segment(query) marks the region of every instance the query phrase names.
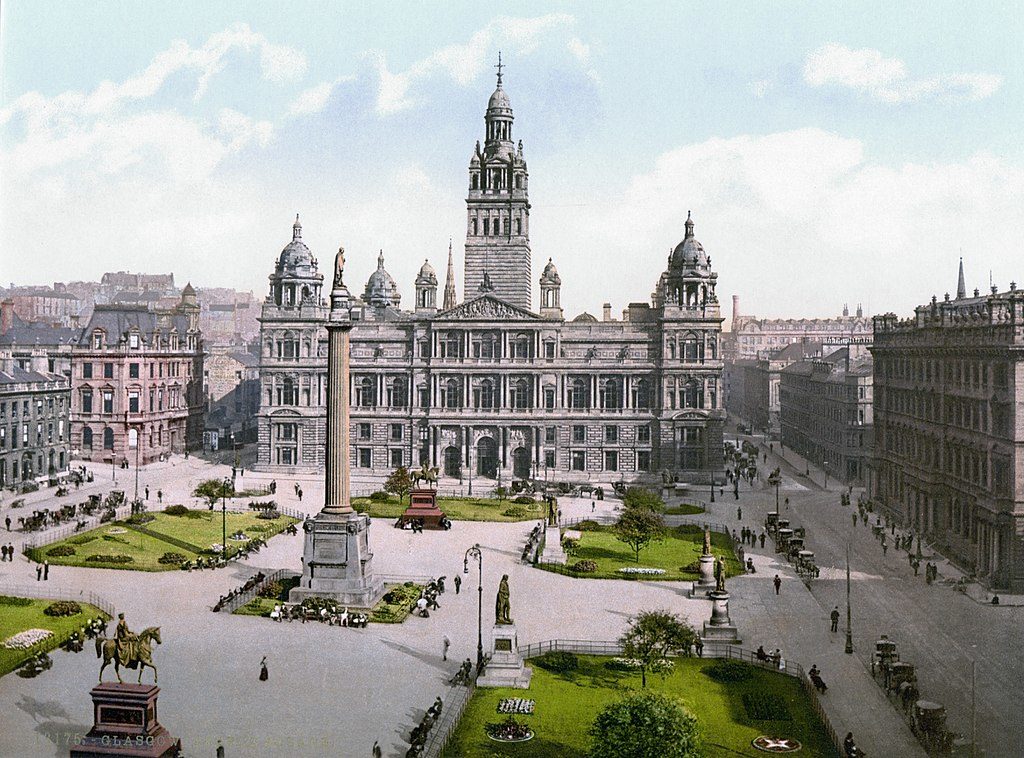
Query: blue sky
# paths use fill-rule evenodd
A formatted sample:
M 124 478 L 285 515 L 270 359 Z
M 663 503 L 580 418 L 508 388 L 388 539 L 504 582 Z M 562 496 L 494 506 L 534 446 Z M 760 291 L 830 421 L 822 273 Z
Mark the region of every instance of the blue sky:
M 415 273 L 425 257 L 442 271 L 449 237 L 454 239 L 460 293 L 466 168 L 494 80 L 494 57 L 503 50 L 508 90 L 530 168 L 534 273 L 552 256 L 561 272 L 568 315 L 647 299 L 690 209 L 720 277 L 720 295 L 740 294 L 742 311 L 762 315 L 829 315 L 848 303 L 901 313 L 955 286 L 956 258 L 963 251 L 970 287 L 1022 278 L 1017 247 L 1024 232 L 1024 155 L 1021 143 L 1024 16 L 1013 4 L 770 3 L 504 4 L 454 3 L 53 3 L 7 0 L 0 16 L 0 281 L 33 282 L 97 278 L 105 270 L 173 271 L 179 279 L 262 291 L 276 255 L 289 238 L 293 213 L 301 212 L 306 241 L 326 261 L 340 243 L 348 249 L 350 288 L 361 289 L 381 248 L 407 302 Z

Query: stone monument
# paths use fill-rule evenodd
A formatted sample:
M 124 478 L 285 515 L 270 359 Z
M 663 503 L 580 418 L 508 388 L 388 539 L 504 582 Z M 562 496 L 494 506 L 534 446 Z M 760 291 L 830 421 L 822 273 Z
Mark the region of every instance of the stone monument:
M 492 632 L 491 655 L 484 672 L 477 680 L 477 685 L 481 687 L 496 687 L 529 688 L 533 670 L 525 666 L 522 658 L 518 651 L 518 641 L 516 627 L 511 617 L 508 575 L 504 574 L 496 597 L 495 622 Z
M 325 506 L 316 517 L 306 519 L 303 525 L 305 535 L 303 572 L 299 586 L 290 591 L 291 602 L 300 602 L 310 596 L 331 598 L 348 607 L 371 608 L 383 593 L 383 581 L 374 575 L 368 535 L 370 517 L 353 511 L 350 500 L 349 422 L 349 345 L 352 326 L 350 294 L 343 282 L 344 248 L 337 253 L 326 329 L 328 333 L 327 380 L 327 431 L 325 465 Z
M 559 524 L 560 515 L 556 498 L 552 496 L 547 496 L 548 512 L 545 529 L 544 546 L 540 559 L 541 562 L 547 563 L 566 564 L 568 559 L 561 544 L 561 534 Z
M 415 488 L 410 491 L 410 505 L 399 518 L 397 526 L 401 527 L 410 522 L 419 521 L 425 529 L 439 530 L 444 528 L 446 517 L 444 513 L 437 504 L 436 490 L 429 488 Z
M 699 559 L 699 579 L 692 584 L 689 594 L 690 598 L 705 597 L 716 587 L 715 569 L 716 563 L 711 550 L 711 542 L 710 529 L 706 526 L 704 532 L 704 536 L 702 553 Z
M 712 600 L 712 614 L 709 622 L 704 622 L 702 638 L 707 642 L 714 642 L 735 645 L 740 643 L 737 627 L 732 624 L 729 614 L 728 604 L 730 596 L 725 587 L 725 570 L 724 563 L 720 557 L 716 562 L 715 569 L 716 585 L 714 590 L 708 593 L 708 597 Z

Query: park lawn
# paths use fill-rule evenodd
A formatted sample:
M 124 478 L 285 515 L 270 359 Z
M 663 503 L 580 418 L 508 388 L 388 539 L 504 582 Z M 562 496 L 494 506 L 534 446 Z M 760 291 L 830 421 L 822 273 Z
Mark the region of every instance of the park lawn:
M 582 560 L 591 560 L 597 564 L 597 571 L 590 573 L 575 573 L 563 565 L 537 564 L 541 568 L 584 578 L 691 581 L 699 578 L 698 570 L 683 570 L 699 561 L 703 546 L 703 530 L 698 526 L 685 525 L 667 529 L 664 540 L 651 543 L 640 551 L 638 563 L 631 547 L 617 539 L 611 526 L 591 527 L 581 532 L 578 546 L 569 558 L 568 567 Z M 743 573 L 741 564 L 733 552 L 730 538 L 725 534 L 711 532 L 712 554 L 723 557 L 727 576 Z M 643 567 L 665 569 L 665 574 L 628 574 L 617 572 L 622 567 Z
M 665 515 L 693 515 L 703 513 L 705 509 L 699 505 L 682 503 L 677 505 L 667 507 L 665 511 L 664 510 Z
M 55 601 L 42 599 L 32 599 L 30 605 L 11 605 L 4 602 L 4 597 L 0 595 L 0 676 L 11 672 L 38 652 L 51 650 L 64 635 L 85 625 L 86 620 L 100 616 L 107 617 L 100 610 L 86 603 L 79 603 L 82 608 L 82 613 L 73 616 L 59 617 L 46 616 L 43 610 Z M 49 629 L 54 632 L 54 636 L 32 650 L 12 650 L 2 646 L 3 641 L 20 632 L 35 628 Z
M 178 564 L 160 564 L 157 560 L 167 552 L 176 552 L 184 555 L 186 560 L 193 560 L 199 557 L 196 553 L 128 528 L 121 522 L 109 522 L 97 528 L 52 544 L 30 550 L 28 554 L 30 559 L 39 562 L 46 560 L 52 565 L 74 566 L 92 568 L 109 568 L 150 571 L 179 570 Z M 133 558 L 131 562 L 117 563 L 85 560 L 92 555 L 112 556 L 123 555 Z M 64 546 L 69 546 L 75 550 L 75 555 L 63 556 L 54 555 L 50 552 Z M 110 529 L 125 529 L 124 534 L 109 534 Z
M 161 512 L 151 513 L 156 518 L 142 526 L 150 531 L 192 544 L 200 548 L 209 550 L 213 544 L 221 544 L 223 536 L 222 513 L 218 510 L 190 510 L 188 516 L 176 516 Z M 234 512 L 228 511 L 226 515 L 226 529 L 228 536 L 228 550 L 230 554 L 244 543 L 233 542 L 229 536 L 240 529 L 252 538 L 259 537 L 267 540 L 298 520 L 283 515 L 274 520 L 258 518 L 255 512 Z
M 530 689 L 478 688 L 470 700 L 452 740 L 442 755 L 448 758 L 585 758 L 588 754 L 588 729 L 599 712 L 607 705 L 642 687 L 639 673 L 613 671 L 605 667 L 608 657 L 579 656 L 580 668 L 567 674 L 551 673 L 534 664 Z M 797 679 L 756 667 L 750 680 L 722 685 L 701 672 L 713 663 L 711 659 L 679 658 L 668 676 L 648 675 L 648 688 L 680 698 L 697 719 L 704 742 L 704 755 L 709 758 L 764 755 L 751 747 L 751 741 L 761 735 L 796 738 L 804 745 L 800 755 L 830 758 L 838 755 Z M 492 741 L 485 735 L 484 724 L 503 721 L 507 716 L 496 713 L 499 700 L 506 698 L 535 699 L 535 714 L 515 716 L 535 730 L 535 737 L 526 743 L 506 745 Z M 772 721 L 750 718 L 741 698 L 750 693 L 764 693 L 784 701 L 792 720 Z
M 231 615 L 245 615 L 269 618 L 275 604 L 279 605 L 288 601 L 290 591 L 300 583 L 302 577 L 296 576 L 285 578 L 279 581 L 280 591 L 273 597 L 256 597 L 248 603 L 244 604 L 233 611 Z
M 439 507 L 451 520 L 509 522 L 543 519 L 547 512 L 544 502 L 520 504 L 508 499 L 482 498 L 463 498 L 439 497 L 437 501 Z M 396 519 L 403 514 L 408 506 L 408 498 L 404 498 L 401 502 L 394 496 L 388 501 L 375 501 L 366 497 L 352 499 L 352 508 L 361 513 L 367 513 L 370 517 Z M 521 509 L 521 513 L 516 512 L 510 516 L 504 512 L 510 509 Z

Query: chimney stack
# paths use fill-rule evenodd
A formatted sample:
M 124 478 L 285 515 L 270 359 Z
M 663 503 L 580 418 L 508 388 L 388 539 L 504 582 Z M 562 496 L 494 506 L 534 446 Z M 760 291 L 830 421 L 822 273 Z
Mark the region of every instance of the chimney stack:
M 732 298 L 732 327 L 734 330 L 736 322 L 740 319 L 739 300 L 739 296 L 733 293 Z
M 612 321 L 611 312 L 611 303 L 604 303 L 603 308 L 603 321 L 608 322 Z
M 8 298 L 0 302 L 0 333 L 5 333 L 11 329 L 13 325 L 14 315 L 14 303 L 13 299 Z

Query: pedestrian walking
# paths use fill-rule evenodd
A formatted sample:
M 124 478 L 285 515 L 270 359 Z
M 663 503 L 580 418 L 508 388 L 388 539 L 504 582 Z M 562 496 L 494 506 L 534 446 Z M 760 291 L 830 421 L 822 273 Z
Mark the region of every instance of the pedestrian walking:
M 447 654 L 451 644 L 450 640 L 447 635 L 444 635 L 442 643 L 443 655 L 443 661 L 447 662 Z
M 382 758 L 382 751 L 378 741 L 375 741 L 373 745 L 372 752 L 372 758 Z
M 858 514 L 854 513 L 852 515 L 852 522 L 854 527 L 856 527 L 858 519 Z
M 216 758 L 225 758 L 225 749 L 221 741 L 222 740 L 218 740 L 216 748 Z
M 5 521 L 6 529 L 9 533 L 11 530 L 11 519 L 9 515 L 5 518 Z
M 145 492 L 145 499 L 148 501 L 150 498 L 150 490 L 148 486 L 146 486 L 144 490 Z
M 835 606 L 830 615 L 831 623 L 831 632 L 835 634 L 838 630 L 838 625 L 840 618 L 840 613 L 838 607 L 839 606 Z
M 919 576 L 920 561 L 916 559 L 912 558 L 911 564 L 913 568 L 915 577 Z
M 454 578 L 455 592 L 457 596 L 460 592 L 462 580 L 460 575 L 456 574 Z
M 297 494 L 298 500 L 301 504 L 303 492 L 300 486 L 297 489 Z
M 700 637 L 696 637 L 695 646 L 696 652 L 698 657 L 702 657 L 704 647 L 704 643 Z
M 48 581 L 49 565 L 48 561 L 44 561 L 43 566 L 43 581 Z
M 737 510 L 737 520 L 742 520 L 742 507 L 738 505 Z
M 158 503 L 162 503 L 162 498 L 163 492 L 162 494 L 162 489 L 158 489 L 157 494 L 158 499 Z
M 779 595 L 782 582 L 780 577 L 777 573 L 774 577 L 773 582 L 776 595 Z
M 260 663 L 259 681 L 267 681 L 269 677 L 267 663 L 267 659 L 264 655 Z
M 0 561 L 5 562 L 7 561 L 7 546 L 3 544 L 0 548 L 0 553 L 3 553 L 0 556 Z
M 763 530 L 759 537 L 760 545 L 761 549 L 763 549 L 765 545 L 766 538 L 766 534 Z
M 887 550 L 888 546 L 886 542 L 884 540 L 881 545 L 883 552 L 883 557 L 887 554 Z
M 37 582 L 41 581 L 42 575 L 42 567 L 41 565 L 37 565 L 36 570 L 37 578 Z
M 592 513 L 594 513 L 596 508 L 596 502 L 592 502 Z

